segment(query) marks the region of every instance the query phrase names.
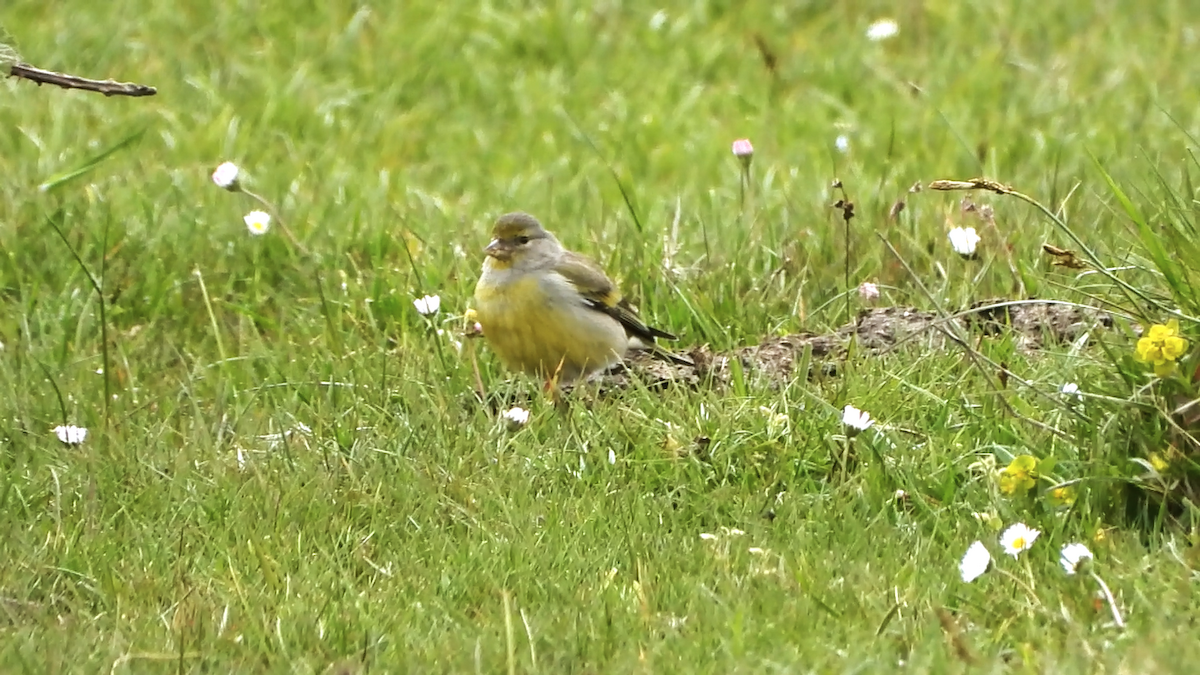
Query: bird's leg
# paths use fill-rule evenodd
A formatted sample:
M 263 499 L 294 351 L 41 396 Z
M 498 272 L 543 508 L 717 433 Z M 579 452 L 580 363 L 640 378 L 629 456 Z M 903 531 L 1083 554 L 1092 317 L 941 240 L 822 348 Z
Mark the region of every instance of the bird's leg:
M 563 390 L 554 383 L 548 382 L 547 385 L 548 394 L 557 411 L 565 413 L 569 407 L 569 402 Z
M 468 343 L 467 348 L 469 357 L 471 364 L 476 386 L 476 391 L 481 402 L 486 402 L 486 390 L 483 383 L 478 365 L 473 343 Z
M 567 401 L 559 384 L 559 382 L 565 358 L 560 362 L 552 375 L 547 379 L 544 390 L 548 394 L 555 406 L 555 408 L 561 412 L 565 412 L 567 408 Z

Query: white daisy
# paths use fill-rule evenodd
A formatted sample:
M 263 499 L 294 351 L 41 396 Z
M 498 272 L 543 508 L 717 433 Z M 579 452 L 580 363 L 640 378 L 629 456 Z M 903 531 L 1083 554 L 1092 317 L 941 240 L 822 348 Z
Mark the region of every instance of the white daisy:
M 1022 552 L 1029 549 L 1040 534 L 1038 530 L 1032 529 L 1023 523 L 1016 523 L 1003 532 L 1000 538 L 1000 542 L 1005 552 L 1015 558 Z
M 842 421 L 849 435 L 854 435 L 871 427 L 874 423 L 869 414 L 850 405 L 846 405 L 844 409 Z
M 978 540 L 971 544 L 961 561 L 959 567 L 962 580 L 967 583 L 971 582 L 983 574 L 989 567 L 991 560 L 990 551 Z
M 264 234 L 269 230 L 271 217 L 267 212 L 256 210 L 248 213 L 244 218 L 245 223 L 250 233 L 255 236 L 259 236 Z
M 1068 575 L 1073 575 L 1078 572 L 1085 563 L 1093 559 L 1093 555 L 1089 549 L 1082 543 L 1071 543 L 1064 546 L 1061 551 L 1060 558 L 1060 563 Z
M 899 33 L 899 27 L 897 22 L 891 19 L 882 19 L 874 22 L 868 27 L 866 34 L 867 38 L 872 41 L 881 41 L 893 37 Z
M 71 425 L 66 426 L 56 426 L 53 431 L 60 442 L 69 445 L 77 445 L 83 443 L 86 438 L 88 429 Z
M 440 307 L 440 297 L 436 295 L 428 295 L 414 300 L 413 303 L 418 312 L 423 315 L 429 315 L 437 313 Z
M 981 239 L 974 228 L 970 228 L 954 227 L 948 234 L 951 245 L 954 251 L 959 255 L 965 258 L 971 258 L 975 256 L 976 252 L 976 248 Z
M 238 188 L 238 179 L 240 172 L 239 166 L 231 162 L 224 162 L 217 167 L 212 174 L 212 181 L 220 188 L 231 191 L 236 191 Z
M 530 416 L 530 411 L 519 407 L 513 407 L 503 412 L 501 416 L 510 429 L 516 430 L 524 426 L 528 423 Z

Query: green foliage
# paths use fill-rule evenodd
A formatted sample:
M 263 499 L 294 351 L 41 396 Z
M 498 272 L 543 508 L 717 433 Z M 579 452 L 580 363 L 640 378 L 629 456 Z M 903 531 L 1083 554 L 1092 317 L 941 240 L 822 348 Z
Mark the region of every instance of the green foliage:
M 697 671 L 701 672 L 955 670 L 971 659 L 989 670 L 1186 672 L 1196 656 L 1194 447 L 1189 440 L 1195 350 L 1161 381 L 1135 357 L 1136 329 L 1176 318 L 1192 344 L 1197 338 L 1195 155 L 1192 13 L 1185 3 L 915 3 L 892 6 L 900 35 L 878 43 L 863 36 L 882 3 L 550 3 L 498 6 L 470 3 L 181 3 L 11 0 L 2 19 L 25 60 L 54 70 L 156 85 L 157 97 L 129 100 L 0 81 L 0 358 L 0 671 L 13 672 Z M 984 299 L 1038 296 L 1114 310 L 1114 327 L 1030 353 L 1008 332 L 932 351 L 916 339 L 883 356 L 859 351 L 833 375 L 810 347 L 789 379 L 773 380 L 737 361 L 729 387 L 580 393 L 565 414 L 540 397 L 535 384 L 504 372 L 481 341 L 460 339 L 491 218 L 515 208 L 533 212 L 569 246 L 600 259 L 649 319 L 696 345 L 725 350 L 789 332 L 830 330 L 846 320 L 845 242 L 836 178 L 852 202 L 849 282 L 877 281 L 885 303 L 956 311 Z M 1025 522 L 1043 533 L 1018 562 L 963 585 L 956 566 L 973 539 L 995 547 L 994 522 Z M 1067 542 L 1087 541 L 1129 627 L 1120 634 L 1086 578 L 1065 576 L 1057 552 Z M 241 219 L 258 201 L 214 187 L 209 173 L 226 159 L 243 167 L 245 187 L 274 206 L 272 230 L 252 238 Z M 1012 186 L 1034 201 L 973 191 L 969 209 L 959 194 L 909 188 L 980 174 Z M 1019 495 L 1002 494 L 998 471 L 1027 455 L 1038 469 Z M 959 224 L 981 230 L 978 260 L 954 257 L 945 233 Z M 849 442 L 840 423 L 844 404 L 867 410 L 878 423 Z M 1050 266 L 1043 243 L 1069 249 L 1105 272 Z M 743 136 L 757 149 L 745 189 L 729 143 Z M 530 424 L 511 432 L 495 412 L 516 404 L 532 409 Z M 90 429 L 83 445 L 60 445 L 51 429 L 65 423 Z M 424 318 L 411 301 L 437 293 L 441 312 Z M 473 360 L 490 398 L 478 403 Z

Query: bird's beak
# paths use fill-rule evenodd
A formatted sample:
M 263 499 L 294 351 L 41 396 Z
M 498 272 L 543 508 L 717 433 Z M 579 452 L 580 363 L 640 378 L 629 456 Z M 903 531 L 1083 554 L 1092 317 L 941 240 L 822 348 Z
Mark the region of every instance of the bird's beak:
M 485 254 L 495 259 L 505 261 L 509 260 L 512 255 L 512 247 L 498 239 L 493 239 L 484 250 Z

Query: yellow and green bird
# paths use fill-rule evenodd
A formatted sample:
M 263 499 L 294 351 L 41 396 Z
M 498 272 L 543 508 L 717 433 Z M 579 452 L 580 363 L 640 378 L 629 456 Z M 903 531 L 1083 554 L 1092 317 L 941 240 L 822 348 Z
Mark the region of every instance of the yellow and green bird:
M 548 384 L 569 384 L 620 362 L 632 342 L 653 349 L 656 338 L 676 340 L 673 334 L 650 327 L 641 321 L 603 270 L 588 258 L 568 250 L 530 214 L 517 212 L 503 215 L 495 222 L 480 278 L 475 289 L 475 313 L 487 341 L 507 367 L 545 379 Z M 679 362 L 687 362 L 658 348 L 657 352 Z

